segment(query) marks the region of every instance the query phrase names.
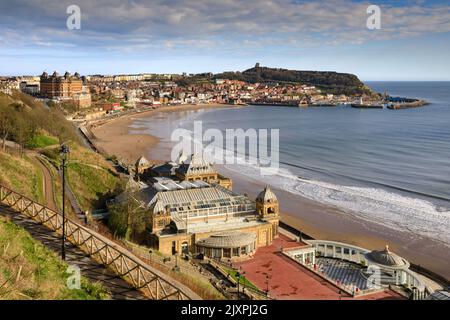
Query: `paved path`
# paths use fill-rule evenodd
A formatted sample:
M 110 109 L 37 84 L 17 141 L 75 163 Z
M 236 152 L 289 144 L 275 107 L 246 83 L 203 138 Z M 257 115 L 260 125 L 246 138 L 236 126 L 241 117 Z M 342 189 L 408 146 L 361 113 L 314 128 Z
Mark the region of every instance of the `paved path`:
M 125 300 L 146 300 L 147 298 L 139 291 L 133 288 L 132 286 L 109 270 L 89 257 L 85 253 L 75 246 L 66 242 L 66 263 L 73 265 L 77 265 L 81 270 L 81 274 L 93 282 L 100 281 L 102 284 L 111 294 L 112 299 Z M 21 214 L 17 213 L 7 206 L 0 205 L 0 215 L 9 215 L 14 223 L 22 227 L 30 233 L 35 240 L 39 241 L 58 255 L 60 255 L 61 247 L 61 237 L 44 226 L 28 218 Z
M 44 163 L 39 154 L 35 153 L 29 153 L 30 156 L 38 167 L 39 167 L 43 175 L 44 190 L 44 194 L 45 202 L 46 206 L 55 211 L 59 212 L 58 208 L 55 201 L 55 197 L 53 187 L 53 178 L 49 169 L 45 163 Z

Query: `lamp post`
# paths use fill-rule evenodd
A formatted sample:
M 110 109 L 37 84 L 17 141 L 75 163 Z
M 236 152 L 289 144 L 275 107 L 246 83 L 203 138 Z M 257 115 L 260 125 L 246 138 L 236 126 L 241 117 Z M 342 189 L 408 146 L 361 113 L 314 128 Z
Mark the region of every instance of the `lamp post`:
M 239 294 L 240 292 L 239 288 L 241 273 L 240 275 L 239 270 L 236 274 L 237 282 L 237 290 L 238 300 L 240 300 Z
M 178 251 L 175 251 L 174 253 L 176 261 L 175 267 L 172 269 L 175 271 L 179 271 L 178 262 Z
M 243 287 L 242 289 L 244 294 L 245 292 L 246 285 L 245 276 L 246 272 L 245 271 L 241 271 L 241 274 L 244 279 L 243 280 Z
M 266 289 L 267 297 L 269 294 L 269 275 L 266 275 L 266 287 L 267 285 Z
M 65 177 L 66 163 L 68 155 L 70 151 L 68 147 L 66 145 L 62 144 L 60 150 L 60 155 L 62 162 L 61 168 L 62 170 L 62 237 L 61 250 L 61 254 L 62 260 L 65 260 Z

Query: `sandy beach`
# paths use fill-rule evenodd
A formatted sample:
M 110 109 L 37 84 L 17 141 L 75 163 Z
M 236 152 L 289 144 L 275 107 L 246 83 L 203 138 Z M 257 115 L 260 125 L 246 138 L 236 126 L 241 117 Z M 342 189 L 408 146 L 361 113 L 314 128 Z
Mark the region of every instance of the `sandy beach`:
M 428 238 L 424 238 L 390 229 L 384 226 L 363 220 L 348 212 L 318 203 L 283 190 L 274 189 L 279 199 L 282 213 L 281 220 L 285 223 L 317 239 L 322 239 L 346 242 L 370 249 L 383 249 L 387 243 L 396 253 L 414 263 L 446 277 L 450 279 L 450 256 L 448 256 L 448 248 L 441 243 Z M 134 163 L 139 156 L 144 155 L 153 163 L 160 163 L 168 160 L 170 152 L 167 145 L 161 144 L 160 139 L 147 133 L 138 134 L 134 128 L 130 135 L 130 126 L 137 120 L 141 118 L 149 119 L 155 115 L 161 117 L 164 113 L 226 107 L 226 105 L 198 105 L 191 106 L 163 107 L 143 113 L 128 116 L 112 120 L 90 129 L 95 137 L 93 142 L 109 154 L 113 154 L 128 163 Z M 260 182 L 227 169 L 222 166 L 218 166 L 219 172 L 233 179 L 233 191 L 240 193 L 246 193 L 251 198 L 255 198 L 265 185 Z
M 146 134 L 129 134 L 129 128 L 132 123 L 138 119 L 151 117 L 156 114 L 167 113 L 174 113 L 184 111 L 219 108 L 230 107 L 229 105 L 217 104 L 209 104 L 205 105 L 193 105 L 173 106 L 161 107 L 136 114 L 124 116 L 99 123 L 90 128 L 93 137 L 92 141 L 107 154 L 115 155 L 124 162 L 130 164 L 134 164 L 137 159 L 143 155 L 147 156 L 150 152 L 152 156 L 147 159 L 155 164 L 169 160 L 166 158 L 150 151 L 159 143 L 160 139 L 152 135 Z

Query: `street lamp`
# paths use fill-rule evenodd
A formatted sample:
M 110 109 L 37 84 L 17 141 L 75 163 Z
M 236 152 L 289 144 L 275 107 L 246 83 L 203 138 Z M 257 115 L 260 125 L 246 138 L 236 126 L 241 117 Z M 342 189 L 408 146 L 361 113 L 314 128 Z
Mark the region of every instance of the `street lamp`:
M 246 284 L 245 277 L 246 272 L 244 271 L 242 271 L 241 274 L 244 279 L 243 280 L 243 293 L 245 293 Z
M 178 262 L 178 251 L 174 251 L 175 259 L 176 259 L 176 263 L 174 269 L 174 271 L 179 271 Z
M 238 300 L 239 298 L 239 294 L 240 290 L 239 289 L 240 279 L 241 275 L 239 271 L 237 273 L 236 271 L 237 284 L 237 288 Z
M 65 177 L 66 163 L 68 156 L 70 152 L 69 148 L 66 145 L 62 144 L 60 150 L 60 155 L 62 162 L 61 168 L 62 172 L 62 241 L 61 254 L 62 260 L 65 260 Z

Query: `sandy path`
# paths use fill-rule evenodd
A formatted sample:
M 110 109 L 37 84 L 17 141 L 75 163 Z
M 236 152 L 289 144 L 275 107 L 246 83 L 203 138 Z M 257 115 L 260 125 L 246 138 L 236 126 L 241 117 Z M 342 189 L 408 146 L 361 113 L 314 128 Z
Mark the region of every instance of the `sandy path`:
M 46 206 L 55 211 L 58 212 L 59 210 L 56 204 L 53 189 L 53 178 L 50 171 L 47 166 L 42 162 L 44 161 L 40 159 L 40 156 L 36 153 L 32 153 L 28 154 L 30 155 L 34 162 L 40 169 L 43 175 L 44 192 L 45 204 Z

